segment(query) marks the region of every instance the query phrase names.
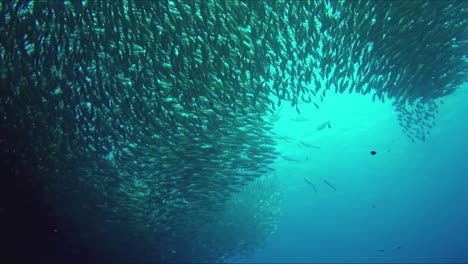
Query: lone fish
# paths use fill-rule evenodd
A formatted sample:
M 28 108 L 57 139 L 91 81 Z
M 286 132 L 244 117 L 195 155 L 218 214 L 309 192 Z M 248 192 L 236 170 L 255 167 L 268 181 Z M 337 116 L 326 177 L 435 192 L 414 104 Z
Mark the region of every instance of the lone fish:
M 306 147 L 316 149 L 320 149 L 320 147 L 309 144 L 302 141 L 299 141 L 299 145 L 300 144 Z
M 317 126 L 316 130 L 319 131 L 324 129 L 328 127 L 329 128 L 331 128 L 331 125 L 329 120 L 325 122 L 318 126 Z
M 317 193 L 317 190 L 315 186 L 309 178 L 305 177 L 304 176 L 304 180 L 310 185 L 311 185 L 315 193 Z
M 323 178 L 319 178 L 331 188 L 335 191 L 336 191 L 336 187 L 329 181 Z
M 300 160 L 294 159 L 284 155 L 280 155 L 280 157 L 287 161 L 296 162 L 300 162 Z

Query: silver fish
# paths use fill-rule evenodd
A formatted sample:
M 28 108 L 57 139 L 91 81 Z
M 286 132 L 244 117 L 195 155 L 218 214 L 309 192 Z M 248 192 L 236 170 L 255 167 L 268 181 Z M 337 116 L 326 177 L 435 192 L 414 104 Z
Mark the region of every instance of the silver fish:
M 304 176 L 304 180 L 310 185 L 311 185 L 315 193 L 317 193 L 318 192 L 315 186 L 309 178 L 305 177 Z
M 300 162 L 300 160 L 294 159 L 283 155 L 279 155 L 282 156 L 280 157 L 287 161 L 296 162 Z
M 329 181 L 323 178 L 320 178 L 322 181 L 335 191 L 336 191 L 336 187 Z
M 301 141 L 298 143 L 306 147 L 316 149 L 320 149 L 320 147 L 309 144 L 302 141 Z
M 317 126 L 316 130 L 319 131 L 324 129 L 328 127 L 329 128 L 331 128 L 331 125 L 329 120 L 325 122 L 318 126 Z

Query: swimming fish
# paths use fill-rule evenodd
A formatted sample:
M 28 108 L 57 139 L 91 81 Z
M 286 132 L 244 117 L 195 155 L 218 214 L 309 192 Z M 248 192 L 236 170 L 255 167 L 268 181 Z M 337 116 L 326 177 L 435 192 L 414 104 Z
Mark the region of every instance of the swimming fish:
M 319 178 L 331 188 L 335 191 L 336 191 L 336 187 L 329 181 L 323 178 Z
M 320 149 L 320 147 L 309 144 L 302 141 L 301 141 L 298 143 L 306 147 L 316 149 Z
M 305 122 L 310 120 L 307 118 L 306 118 L 299 116 L 300 117 L 295 117 L 290 119 L 291 121 L 298 122 Z
M 318 126 L 317 126 L 316 130 L 319 131 L 324 129 L 328 127 L 329 128 L 331 128 L 331 125 L 329 120 L 325 122 Z
M 317 193 L 317 190 L 315 186 L 309 178 L 305 177 L 304 176 L 304 180 L 310 185 L 311 185 L 315 193 Z
M 280 155 L 280 157 L 287 161 L 296 162 L 300 162 L 300 160 L 294 159 L 284 155 Z
M 281 135 L 274 135 L 275 138 L 279 140 L 285 141 L 291 143 L 293 143 L 293 141 L 290 137 Z

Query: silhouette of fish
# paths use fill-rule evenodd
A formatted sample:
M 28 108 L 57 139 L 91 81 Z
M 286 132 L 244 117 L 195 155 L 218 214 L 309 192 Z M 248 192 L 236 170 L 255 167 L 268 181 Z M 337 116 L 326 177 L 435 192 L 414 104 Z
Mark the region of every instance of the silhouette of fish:
M 304 180 L 310 185 L 311 185 L 315 193 L 317 193 L 318 192 L 315 186 L 309 178 L 305 177 L 304 176 Z
M 319 131 L 320 131 L 328 127 L 329 128 L 331 128 L 331 125 L 329 120 L 323 123 L 318 126 L 317 126 L 316 130 Z
M 320 178 L 322 181 L 335 191 L 336 191 L 336 187 L 329 181 L 323 178 Z
M 320 149 L 320 147 L 309 144 L 302 141 L 299 141 L 299 145 L 300 144 L 303 146 L 310 148 L 316 149 Z
M 284 155 L 280 155 L 280 157 L 287 161 L 296 162 L 300 162 L 300 160 L 294 159 L 290 157 Z

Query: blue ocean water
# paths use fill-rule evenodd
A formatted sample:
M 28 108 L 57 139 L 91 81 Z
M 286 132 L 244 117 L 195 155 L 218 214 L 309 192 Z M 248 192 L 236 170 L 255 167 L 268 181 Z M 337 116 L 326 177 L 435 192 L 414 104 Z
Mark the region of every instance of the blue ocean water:
M 277 118 L 275 129 L 279 143 L 278 149 L 284 157 L 275 164 L 276 173 L 285 191 L 278 231 L 270 237 L 263 248 L 248 258 L 236 258 L 233 262 L 264 263 L 358 262 L 449 263 L 468 263 L 468 103 L 468 89 L 465 85 L 454 94 L 444 98 L 436 118 L 436 124 L 426 142 L 411 142 L 402 132 L 390 102 L 372 102 L 371 96 L 353 95 L 328 95 L 320 109 L 307 107 L 299 117 L 293 109 L 282 108 Z M 328 120 L 331 126 L 320 130 L 316 128 Z M 336 190 L 327 185 L 323 179 L 327 180 Z M 305 181 L 304 177 L 310 180 L 313 186 Z M 370 151 L 377 151 L 371 156 Z

